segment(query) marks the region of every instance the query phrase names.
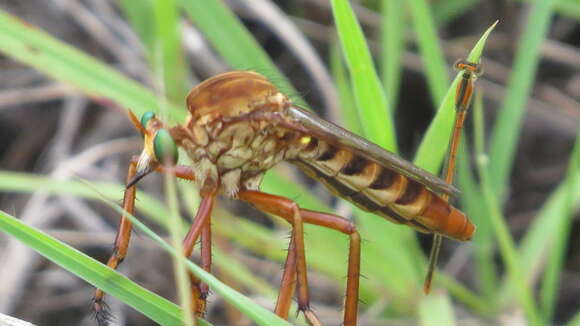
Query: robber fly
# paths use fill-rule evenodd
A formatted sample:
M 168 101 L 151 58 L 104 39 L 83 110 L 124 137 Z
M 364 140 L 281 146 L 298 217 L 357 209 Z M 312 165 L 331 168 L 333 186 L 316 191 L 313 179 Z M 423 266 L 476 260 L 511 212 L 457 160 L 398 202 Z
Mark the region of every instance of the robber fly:
M 210 78 L 192 89 L 187 97 L 188 117 L 182 125 L 170 127 L 151 112 L 145 114 L 139 119 L 130 113 L 131 121 L 144 137 L 144 148 L 141 154 L 130 163 L 123 206 L 128 213 L 133 213 L 137 181 L 154 171 L 174 173 L 178 177 L 196 182 L 200 189 L 201 203 L 191 227 L 184 241 L 184 254 L 189 257 L 197 240 L 201 238 L 201 266 L 209 272 L 211 264 L 211 236 L 209 219 L 217 195 L 238 199 L 249 203 L 260 210 L 286 219 L 292 226 L 292 235 L 275 312 L 283 318 L 287 318 L 295 286 L 299 310 L 303 312 L 309 325 L 322 325 L 310 307 L 310 302 L 304 244 L 303 223 L 314 224 L 333 229 L 349 236 L 350 242 L 346 296 L 343 323 L 347 326 L 356 325 L 357 319 L 360 258 L 360 237 L 355 226 L 350 220 L 331 214 L 313 211 L 299 207 L 293 200 L 259 191 L 264 173 L 280 162 L 287 161 L 296 165 L 309 176 L 323 183 L 334 194 L 394 223 L 407 225 L 421 232 L 438 234 L 460 241 L 470 240 L 476 228 L 465 215 L 446 201 L 441 196 L 457 195 L 457 190 L 451 185 L 380 147 L 295 105 L 261 74 L 248 71 L 233 71 Z M 108 263 L 109 267 L 116 268 L 126 254 L 130 236 L 131 222 L 123 215 L 115 245 L 115 250 Z M 194 310 L 199 317 L 204 314 L 208 287 L 193 277 L 192 288 Z M 97 290 L 94 307 L 98 315 L 104 312 L 103 291 Z M 192 162 L 191 166 L 177 165 L 179 148 L 183 149 Z

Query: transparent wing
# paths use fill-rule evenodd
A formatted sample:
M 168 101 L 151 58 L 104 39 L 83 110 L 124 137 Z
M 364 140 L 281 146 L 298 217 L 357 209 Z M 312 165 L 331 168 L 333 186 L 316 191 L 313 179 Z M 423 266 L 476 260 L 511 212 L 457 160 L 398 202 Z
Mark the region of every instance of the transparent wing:
M 380 147 L 330 122 L 325 120 L 306 110 L 296 106 L 290 106 L 287 110 L 288 117 L 293 120 L 302 132 L 307 132 L 316 137 L 320 137 L 323 140 L 338 146 L 346 147 L 356 152 L 356 153 L 385 167 L 391 169 L 424 185 L 434 192 L 455 196 L 459 193 L 458 189 L 436 176 L 399 157 L 395 154 Z

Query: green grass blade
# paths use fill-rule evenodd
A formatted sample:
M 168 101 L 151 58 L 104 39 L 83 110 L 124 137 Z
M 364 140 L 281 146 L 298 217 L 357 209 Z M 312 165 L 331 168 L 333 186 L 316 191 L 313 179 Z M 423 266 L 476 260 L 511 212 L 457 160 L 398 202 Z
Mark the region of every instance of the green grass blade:
M 419 310 L 420 324 L 423 326 L 434 326 L 441 325 L 452 326 L 457 325 L 453 311 L 453 306 L 448 296 L 437 293 L 434 293 L 421 300 Z
M 495 234 L 503 260 L 507 268 L 507 272 L 510 278 L 514 282 L 516 292 L 527 321 L 531 325 L 538 326 L 543 324 L 536 306 L 532 292 L 525 281 L 523 270 L 519 264 L 518 255 L 513 238 L 510 233 L 509 228 L 501 211 L 500 206 L 491 186 L 490 176 L 488 172 L 488 166 L 489 158 L 484 151 L 484 124 L 482 118 L 477 118 L 474 124 L 476 160 L 477 164 L 477 168 L 481 181 L 481 192 L 484 204 L 488 213 L 488 217 Z M 482 113 L 475 116 L 483 117 Z
M 567 201 L 567 196 L 569 195 L 567 183 L 563 182 L 553 193 L 543 206 L 541 210 L 521 242 L 520 257 L 520 263 L 524 270 L 528 271 L 525 278 L 528 282 L 532 279 L 536 272 L 541 269 L 541 265 L 548 254 L 547 250 L 552 246 L 552 242 L 558 231 L 558 225 L 560 225 L 565 215 L 560 214 L 566 211 Z M 580 180 L 576 180 L 572 190 L 573 198 L 573 205 L 578 205 L 580 202 Z M 580 174 L 580 171 L 575 172 Z
M 555 8 L 554 9 L 561 15 L 565 17 L 569 17 L 576 20 L 580 20 L 580 2 L 576 0 L 556 0 L 555 5 L 554 3 Z M 531 0 L 519 0 L 524 3 L 531 2 Z
M 479 2 L 478 0 L 447 0 L 434 3 L 433 8 L 433 16 L 436 24 L 440 26 L 454 19 L 463 15 L 468 11 L 473 9 Z
M 572 224 L 574 205 L 574 186 L 579 179 L 580 181 L 578 167 L 580 167 L 580 130 L 579 128 L 575 144 L 569 163 L 568 171 L 563 183 L 567 193 L 562 209 L 553 217 L 559 220 L 559 224 L 556 229 L 556 234 L 552 238 L 554 242 L 552 249 L 549 255 L 545 272 L 540 291 L 540 300 L 543 310 L 545 322 L 549 324 L 553 317 L 560 283 L 560 274 L 563 269 L 566 250 L 570 235 Z
M 182 102 L 190 88 L 186 75 L 188 68 L 185 62 L 182 45 L 181 26 L 179 11 L 175 0 L 156 0 L 152 2 L 153 10 L 154 40 L 152 51 L 149 56 L 155 72 L 158 77 L 157 84 L 158 91 L 166 96 L 172 101 L 176 103 Z
M 337 87 L 342 115 L 344 118 L 344 127 L 350 131 L 358 135 L 363 136 L 363 130 L 356 104 L 351 91 L 352 89 L 348 78 L 348 74 L 344 66 L 342 59 L 342 55 L 340 51 L 340 45 L 334 41 L 330 49 L 330 65 L 332 74 Z
M 442 285 L 453 295 L 456 300 L 473 311 L 479 314 L 484 315 L 488 315 L 492 313 L 492 309 L 491 308 L 488 300 L 478 295 L 474 292 L 463 285 L 454 280 L 452 277 L 445 274 L 441 274 L 437 276 L 436 282 Z
M 153 15 L 152 8 L 149 1 L 120 0 L 119 5 L 122 11 L 123 12 L 146 49 L 147 54 L 152 53 L 154 45 L 154 37 L 153 26 L 150 22 L 154 20 Z
M 95 59 L 70 46 L 59 41 L 42 31 L 5 12 L 0 10 L 0 51 L 17 60 L 34 67 L 52 77 L 72 85 L 81 90 L 97 101 L 112 102 L 120 106 L 131 109 L 139 115 L 157 107 L 158 100 L 150 91 Z M 172 109 L 173 117 L 183 117 L 184 112 L 173 105 Z
M 288 326 L 290 324 L 273 313 L 258 305 L 237 291 L 229 287 L 207 272 L 189 260 L 183 260 L 189 270 L 204 283 L 208 284 L 211 289 L 222 297 L 226 301 L 234 306 L 253 321 L 262 326 Z M 137 228 L 160 245 L 161 248 L 178 259 L 184 254 L 174 248 L 139 220 L 130 214 L 126 214 L 136 228 Z M 121 214 L 124 210 L 115 203 L 110 201 L 102 196 L 106 203 Z
M 169 219 L 166 224 L 169 231 L 172 244 L 176 251 L 182 253 L 184 252 L 182 228 L 182 220 L 179 211 L 179 205 L 177 196 L 176 179 L 173 174 L 167 173 L 164 177 L 164 185 L 169 216 Z M 194 326 L 193 314 L 191 286 L 191 281 L 187 273 L 185 262 L 189 257 L 182 255 L 173 255 L 173 267 L 178 295 L 179 301 L 183 311 L 183 320 L 184 326 Z
M 461 72 L 458 72 L 454 80 L 445 93 L 443 100 L 420 145 L 415 156 L 414 163 L 432 173 L 436 174 L 439 170 L 446 154 L 449 141 L 448 141 L 451 134 L 454 121 L 456 88 L 461 78 Z M 491 32 L 494 28 L 497 22 L 487 29 L 471 51 L 467 58 L 468 61 L 478 63 L 480 62 L 485 43 Z
M 412 231 L 405 227 L 392 225 L 372 214 L 363 212 L 355 208 L 359 230 L 368 242 L 363 242 L 363 270 L 373 271 L 372 275 L 383 281 L 375 289 L 379 289 L 379 294 L 388 291 L 399 298 L 394 305 L 396 310 L 410 312 L 409 304 L 413 301 L 414 293 L 419 292 L 423 272 L 417 267 L 422 266 L 424 257 L 419 249 L 416 238 Z M 390 111 L 387 107 L 388 103 L 381 85 L 360 26 L 348 1 L 337 0 L 331 2 L 336 25 L 354 90 L 354 95 L 361 122 L 364 126 L 365 136 L 370 140 L 386 148 L 393 150 L 396 145 Z M 396 270 L 388 267 L 397 266 Z
M 107 293 L 116 297 L 134 308 L 161 325 L 182 325 L 181 317 L 182 313 L 181 309 L 169 301 L 139 286 L 122 275 L 69 246 L 51 237 L 24 224 L 6 213 L 0 211 L 0 229 L 14 237 L 50 260 L 95 286 L 102 289 Z M 210 324 L 199 321 L 204 325 Z
M 557 0 L 555 5 L 557 10 L 559 14 L 578 20 L 580 20 L 580 3 L 576 0 Z
M 89 199 L 100 199 L 102 198 L 79 181 L 60 181 L 41 176 L 4 171 L 0 171 L 0 190 L 6 192 L 14 192 L 25 193 L 40 190 L 56 195 L 73 195 Z M 229 237 L 235 240 L 241 239 L 248 240 L 263 239 L 255 246 L 244 246 L 255 252 L 261 252 L 257 249 L 270 249 L 272 253 L 278 254 L 278 260 L 283 261 L 282 245 L 276 248 L 276 240 L 282 241 L 282 238 L 275 237 L 268 229 L 256 230 L 257 225 L 250 221 L 234 217 L 224 211 L 220 211 L 215 215 L 226 220 L 215 223 L 213 229 L 222 235 L 236 234 L 239 238 Z M 257 279 L 248 279 L 248 273 L 232 266 L 239 266 L 239 263 L 228 258 L 224 254 L 220 254 L 218 249 L 214 248 L 215 257 L 214 261 L 221 270 L 233 270 L 232 276 L 247 286 L 265 295 L 270 295 L 274 292 L 269 286 Z M 162 227 L 166 222 L 167 209 L 163 204 L 145 192 L 139 192 L 139 199 L 136 203 L 138 211 L 146 215 L 149 219 Z M 103 183 L 94 183 L 93 186 L 98 192 L 111 200 L 116 201 L 123 196 L 124 187 L 115 184 Z M 183 224 L 180 230 L 187 230 L 189 225 Z M 187 194 L 184 198 L 190 199 L 192 194 Z M 193 212 L 198 208 L 196 204 L 194 208 L 189 210 Z M 192 187 L 190 183 L 180 185 Z M 247 237 L 246 234 L 252 234 L 252 238 Z M 234 232 L 228 234 L 225 230 Z
M 382 80 L 389 105 L 388 106 L 392 111 L 396 110 L 401 80 L 403 66 L 402 65 L 402 58 L 405 48 L 405 25 L 406 9 L 402 0 L 381 0 L 381 9 L 383 17 L 381 25 L 381 74 Z
M 346 272 L 347 238 L 342 234 L 338 232 L 319 227 L 306 225 L 309 266 L 326 274 L 342 282 Z M 283 261 L 285 257 L 283 249 L 288 245 L 283 243 L 283 239 L 264 229 L 256 229 L 257 225 L 239 218 L 226 219 L 223 223 L 215 222 L 214 227 L 219 233 L 232 239 L 252 251 L 272 259 Z M 100 199 L 95 193 L 82 184 L 76 181 L 61 181 L 29 174 L 0 171 L 0 190 L 10 192 L 26 193 L 39 190 L 45 191 L 51 194 L 68 194 L 91 199 Z M 295 198 L 302 207 L 323 211 L 330 212 L 330 208 L 319 201 L 314 196 L 304 195 L 306 191 L 295 183 L 282 179 L 273 174 L 268 174 L 268 178 L 275 183 L 263 183 L 263 189 L 267 192 L 280 192 L 282 185 L 288 190 L 290 198 Z M 376 284 L 388 283 L 389 289 L 392 284 L 385 281 L 390 279 L 391 272 L 386 264 L 381 264 L 373 269 L 369 268 L 364 270 L 372 284 L 365 279 L 361 280 L 361 292 L 366 295 L 366 299 L 376 297 L 379 293 Z M 167 208 L 156 199 L 148 194 L 141 191 L 137 205 L 137 210 L 159 225 L 166 225 Z M 123 196 L 124 187 L 115 184 L 105 183 L 94 183 L 94 187 L 108 198 L 115 201 Z M 363 260 L 372 261 L 372 256 L 370 252 L 363 252 Z M 390 224 L 375 217 L 373 217 L 384 225 Z M 186 230 L 188 225 L 183 225 L 181 230 Z M 226 232 L 230 229 L 236 232 Z M 407 290 L 406 295 L 412 295 Z M 380 289 L 386 288 L 382 284 Z
M 553 13 L 555 0 L 536 0 L 531 4 L 532 8 L 516 54 L 513 68 L 506 92 L 507 96 L 500 110 L 492 132 L 490 146 L 490 155 L 492 159 L 489 167 L 492 190 L 500 199 L 504 191 L 512 166 L 518 138 L 520 134 L 522 122 L 528 97 L 530 93 L 538 63 L 540 52 L 540 47 L 548 31 Z
M 567 325 L 568 326 L 580 326 L 580 312 L 578 312 L 570 321 Z
M 331 0 L 332 10 L 342 47 L 350 74 L 354 95 L 361 121 L 365 127 L 364 131 L 367 138 L 379 145 L 395 152 L 397 148 L 392 118 L 387 107 L 388 105 L 383 89 L 374 66 L 370 52 L 365 40 L 364 34 L 348 1 L 340 0 Z
M 410 0 L 408 3 L 411 9 L 418 46 L 424 63 L 424 67 L 426 72 L 427 82 L 431 95 L 434 106 L 437 106 L 444 101 L 446 93 L 446 88 L 449 82 L 448 73 L 446 69 L 447 65 L 438 39 L 436 26 L 427 1 L 423 0 Z
M 476 183 L 475 179 L 470 170 L 468 159 L 469 154 L 465 147 L 465 141 L 459 149 L 458 162 L 458 177 L 462 194 L 460 198 L 466 213 L 477 227 L 477 231 L 473 239 L 474 243 L 474 253 L 476 264 L 477 278 L 479 287 L 485 298 L 490 302 L 494 302 L 492 298 L 497 288 L 497 281 L 495 251 L 495 245 L 493 239 L 493 229 L 490 223 L 485 205 L 481 204 L 482 195 L 479 187 Z M 484 120 L 483 115 L 483 97 L 482 92 L 475 93 L 475 99 L 473 104 L 474 118 L 479 123 Z M 482 148 L 483 139 L 476 138 L 475 142 Z M 482 137 L 483 135 L 477 133 L 476 137 Z
M 294 88 L 271 60 L 255 39 L 239 20 L 225 5 L 223 1 L 215 0 L 194 1 L 188 0 L 179 0 L 181 5 L 221 56 L 231 65 L 236 69 L 244 69 L 255 70 L 266 75 L 279 87 L 282 92 L 292 95 L 293 100 L 300 105 L 305 106 L 304 101 L 298 97 Z

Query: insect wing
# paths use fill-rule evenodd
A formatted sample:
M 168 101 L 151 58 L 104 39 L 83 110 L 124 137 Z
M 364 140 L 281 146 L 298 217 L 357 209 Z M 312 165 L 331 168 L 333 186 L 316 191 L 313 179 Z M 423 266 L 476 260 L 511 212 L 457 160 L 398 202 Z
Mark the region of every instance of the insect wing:
M 318 137 L 335 145 L 349 148 L 358 154 L 381 165 L 393 170 L 424 185 L 433 191 L 442 194 L 446 194 L 450 196 L 455 196 L 459 193 L 458 189 L 441 179 L 403 159 L 393 153 L 378 146 L 330 122 L 325 120 L 306 110 L 293 105 L 288 108 L 287 114 L 294 122 L 298 124 L 314 136 Z

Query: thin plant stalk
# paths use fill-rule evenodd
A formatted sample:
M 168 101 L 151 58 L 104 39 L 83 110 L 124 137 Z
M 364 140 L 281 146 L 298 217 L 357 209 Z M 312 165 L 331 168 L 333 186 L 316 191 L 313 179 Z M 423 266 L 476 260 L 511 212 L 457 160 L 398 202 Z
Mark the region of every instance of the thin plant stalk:
M 183 253 L 184 251 L 182 242 L 181 221 L 178 202 L 175 175 L 171 168 L 165 175 L 165 189 L 167 197 L 167 203 L 170 217 L 168 225 L 172 244 L 176 252 Z M 193 312 L 190 281 L 187 274 L 187 269 L 185 263 L 186 257 L 182 255 L 173 255 L 174 270 L 178 292 L 179 301 L 183 311 L 183 319 L 184 325 L 189 326 L 197 325 L 196 321 L 193 317 Z
M 475 144 L 477 169 L 481 179 L 481 190 L 484 203 L 489 213 L 489 218 L 499 244 L 499 248 L 510 278 L 514 282 L 518 297 L 523 310 L 529 324 L 533 326 L 539 326 L 544 324 L 538 312 L 530 287 L 526 284 L 524 274 L 519 264 L 518 255 L 513 239 L 503 216 L 495 194 L 490 184 L 491 180 L 488 170 L 488 164 L 489 158 L 484 152 L 484 141 L 483 114 L 480 107 L 476 106 L 474 109 Z

